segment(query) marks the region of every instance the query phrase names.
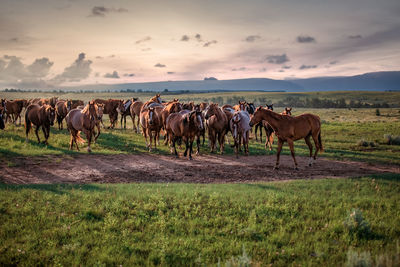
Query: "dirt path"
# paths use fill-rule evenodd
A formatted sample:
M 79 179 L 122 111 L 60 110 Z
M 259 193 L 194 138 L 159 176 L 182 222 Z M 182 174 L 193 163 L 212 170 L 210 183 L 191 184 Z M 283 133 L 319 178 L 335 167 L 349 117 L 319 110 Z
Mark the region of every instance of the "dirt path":
M 153 155 L 143 154 L 141 155 L 81 155 L 71 158 L 52 157 L 36 158 L 22 158 L 16 159 L 16 167 L 10 167 L 4 162 L 0 162 L 0 182 L 21 184 L 36 183 L 117 183 L 140 182 L 176 182 L 199 183 L 235 183 L 246 182 L 325 178 L 336 177 L 357 177 L 370 174 L 387 173 L 400 173 L 400 166 L 386 166 L 355 162 L 344 162 L 331 160 L 320 157 L 311 168 L 307 166 L 308 158 L 298 157 L 300 171 L 294 171 L 291 157 L 282 155 L 280 170 L 274 171 L 272 169 L 275 162 L 275 156 L 253 156 L 236 158 L 232 156 L 207 155 L 195 157 L 192 162 L 182 158 L 176 159 L 171 156 Z

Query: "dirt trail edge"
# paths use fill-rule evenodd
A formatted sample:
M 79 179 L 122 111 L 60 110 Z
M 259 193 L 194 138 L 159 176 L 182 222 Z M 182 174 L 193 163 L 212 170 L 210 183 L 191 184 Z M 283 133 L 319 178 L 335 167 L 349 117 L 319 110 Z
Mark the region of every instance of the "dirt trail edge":
M 118 183 L 141 182 L 172 182 L 195 183 L 234 183 L 287 180 L 344 177 L 358 177 L 371 174 L 390 173 L 400 173 L 400 167 L 364 163 L 360 162 L 338 161 L 322 158 L 317 159 L 312 167 L 308 167 L 308 158 L 302 157 L 297 157 L 300 170 L 296 172 L 293 167 L 293 162 L 290 156 L 281 156 L 281 163 L 280 170 L 272 171 L 276 156 L 243 156 L 237 159 L 233 156 L 208 155 L 194 157 L 193 162 L 183 158 L 176 159 L 172 156 L 142 154 L 138 155 L 119 155 L 80 155 L 68 158 L 63 157 L 19 158 L 15 160 L 17 166 L 9 167 L 4 161 L 0 162 L 0 183 L 25 184 L 39 183 L 43 184 L 62 183 Z

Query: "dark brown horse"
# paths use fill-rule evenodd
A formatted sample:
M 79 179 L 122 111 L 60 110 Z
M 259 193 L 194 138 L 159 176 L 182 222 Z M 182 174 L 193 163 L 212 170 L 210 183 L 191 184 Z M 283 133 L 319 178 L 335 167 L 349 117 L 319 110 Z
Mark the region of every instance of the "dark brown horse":
M 71 100 L 71 109 L 75 109 L 79 106 L 84 106 L 84 101 L 80 100 Z
M 183 104 L 182 107 L 183 110 L 188 110 L 192 111 L 194 109 L 194 105 L 195 106 L 193 101 L 189 101 L 191 102 L 185 103 Z
M 138 98 L 133 98 L 131 99 L 126 100 L 122 103 L 123 107 L 121 108 L 119 108 L 119 110 L 121 117 L 121 129 L 123 125 L 124 127 L 125 130 L 126 128 L 126 117 L 129 116 L 132 118 L 131 111 L 130 106 L 131 108 L 132 103 L 134 103 L 137 99 Z M 124 125 L 123 123 L 124 121 Z
M 161 118 L 163 126 L 164 132 L 165 130 L 164 142 L 165 146 L 169 141 L 168 134 L 166 131 L 166 121 L 168 117 L 170 114 L 178 112 L 182 110 L 182 106 L 178 99 L 176 100 L 178 101 L 170 101 L 161 112 Z
M 267 138 L 266 142 L 266 146 L 267 148 L 267 143 L 269 143 L 269 138 L 271 135 L 266 127 L 267 127 L 267 124 L 262 122 L 259 122 L 259 123 L 255 125 L 255 130 L 254 134 L 255 134 L 256 141 L 258 141 L 258 138 L 257 133 L 259 128 L 260 138 L 260 142 L 262 142 L 262 129 L 264 128 L 266 132 Z M 273 104 L 269 105 L 267 103 L 266 107 L 267 109 L 272 110 L 273 110 Z M 270 150 L 272 149 L 270 143 Z M 272 133 L 273 131 L 271 127 Z M 262 107 L 261 105 L 260 107 Z
M 184 140 L 186 147 L 184 154 L 185 158 L 189 153 L 189 160 L 192 160 L 193 142 L 197 136 L 199 131 L 201 131 L 204 127 L 201 117 L 201 111 L 195 111 L 183 110 L 178 113 L 173 113 L 167 118 L 166 129 L 170 138 L 172 144 L 172 148 L 176 157 L 178 157 L 178 154 L 176 150 L 175 143 L 180 140 Z M 199 153 L 200 145 L 200 141 L 201 140 L 197 139 L 197 153 Z
M 217 103 L 212 103 L 205 109 L 205 117 L 208 130 L 208 136 L 210 144 L 211 149 L 211 153 L 213 153 L 216 147 L 217 139 L 220 147 L 220 152 L 222 155 L 224 151 L 225 135 L 229 126 L 229 122 L 227 116 L 224 111 L 220 108 Z
M 18 100 L 9 101 L 5 101 L 5 105 L 7 113 L 6 115 L 5 122 L 7 122 L 9 118 L 15 125 L 19 117 L 19 125 L 21 125 L 21 113 L 23 109 L 23 108 L 27 106 L 27 100 L 21 99 L 16 99 Z
M 4 119 L 3 121 L 4 108 L 2 107 L 0 107 L 0 130 L 4 130 L 5 126 Z
M 56 109 L 55 107 L 57 117 L 57 121 L 59 130 L 62 130 L 63 128 L 63 121 L 66 116 L 71 109 L 72 108 L 72 104 L 71 100 L 62 101 L 64 100 L 60 101 L 59 100 L 56 104 Z
M 103 113 L 109 115 L 110 125 L 108 128 L 112 128 L 113 129 L 118 120 L 118 113 L 117 109 L 122 107 L 120 106 L 123 105 L 123 100 L 113 99 L 104 100 L 102 99 L 96 99 L 94 100 L 95 104 L 104 104 L 104 108 Z
M 284 115 L 288 115 L 290 116 L 293 114 L 291 113 L 292 109 L 291 107 L 289 108 L 290 107 L 285 107 L 284 111 L 280 114 Z
M 49 137 L 50 131 L 50 126 L 54 125 L 55 113 L 55 109 L 49 105 L 44 104 L 42 107 L 36 104 L 32 104 L 27 107 L 25 114 L 26 141 L 28 142 L 28 135 L 33 124 L 36 126 L 35 133 L 40 144 L 40 139 L 38 133 L 40 127 L 42 127 L 43 132 L 45 137 L 44 143 L 46 144 Z
M 88 142 L 88 146 L 87 151 L 91 153 L 91 147 L 90 147 L 92 139 L 94 128 L 96 126 L 97 116 L 97 106 L 94 101 L 90 101 L 88 105 L 82 110 L 78 109 L 74 109 L 70 111 L 66 117 L 67 126 L 70 133 L 71 134 L 70 145 L 69 149 L 72 150 L 74 142 L 78 151 L 79 151 L 78 143 L 84 143 L 84 140 L 80 137 L 80 133 L 82 130 L 85 134 Z
M 323 151 L 323 148 L 321 140 L 321 126 L 320 119 L 318 116 L 311 114 L 304 114 L 295 117 L 278 114 L 272 111 L 262 108 L 258 108 L 255 113 L 250 122 L 250 126 L 254 125 L 263 120 L 267 121 L 270 126 L 274 129 L 275 134 L 278 138 L 277 160 L 276 162 L 275 169 L 279 169 L 279 159 L 281 150 L 284 142 L 287 142 L 290 148 L 292 157 L 294 161 L 296 170 L 298 170 L 298 165 L 295 158 L 294 147 L 294 141 L 304 138 L 307 145 L 310 151 L 309 167 L 312 165 L 313 159 L 316 160 L 316 157 L 319 150 Z M 309 137 L 313 138 L 316 148 L 313 158 L 312 157 L 312 152 L 313 148 Z
M 133 126 L 133 130 L 137 132 L 135 133 L 139 133 L 140 129 L 139 131 L 140 116 L 140 112 L 144 104 L 142 103 L 144 102 L 134 100 L 134 98 L 132 98 L 132 102 L 133 102 L 130 107 L 130 112 L 132 119 Z M 135 126 L 135 118 L 137 116 L 137 123 Z

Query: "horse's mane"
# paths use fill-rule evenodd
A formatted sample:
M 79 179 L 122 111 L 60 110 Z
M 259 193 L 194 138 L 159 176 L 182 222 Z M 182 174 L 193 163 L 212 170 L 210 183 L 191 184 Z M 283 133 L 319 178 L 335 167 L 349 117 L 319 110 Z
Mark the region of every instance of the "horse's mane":
M 83 109 L 81 112 L 85 114 L 87 114 L 89 111 L 89 104 L 87 104 Z

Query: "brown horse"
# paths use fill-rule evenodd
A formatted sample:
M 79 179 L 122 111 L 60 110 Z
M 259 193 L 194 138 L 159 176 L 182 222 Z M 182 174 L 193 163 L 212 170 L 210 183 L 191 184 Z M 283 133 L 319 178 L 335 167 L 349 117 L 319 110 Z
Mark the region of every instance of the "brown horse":
M 205 102 L 201 102 L 200 104 L 200 108 L 202 112 L 203 111 L 208 107 L 209 103 Z
M 50 126 L 54 125 L 55 115 L 55 109 L 49 105 L 40 106 L 36 104 L 32 104 L 27 107 L 25 114 L 26 141 L 28 143 L 28 135 L 33 124 L 36 126 L 35 133 L 40 144 L 40 139 L 38 133 L 40 127 L 42 127 L 43 132 L 45 137 L 44 143 L 46 144 L 49 137 L 50 131 Z
M 97 119 L 96 121 L 97 135 L 95 130 L 93 130 L 94 140 L 94 142 L 95 144 L 101 132 L 100 129 L 101 129 L 100 124 L 101 120 L 102 121 L 104 106 L 104 104 L 97 104 Z
M 140 113 L 141 110 L 144 104 L 142 103 L 144 102 L 134 100 L 134 98 L 132 98 L 132 103 L 130 107 L 130 112 L 132 119 L 133 126 L 133 130 L 137 132 L 135 133 L 139 133 Z M 137 116 L 137 123 L 135 126 L 135 118 Z
M 193 142 L 199 131 L 201 131 L 204 127 L 201 117 L 201 111 L 195 111 L 183 110 L 178 113 L 172 113 L 167 119 L 166 129 L 170 138 L 174 152 L 175 156 L 178 157 L 178 154 L 176 150 L 175 143 L 179 140 L 183 140 L 186 145 L 184 156 L 186 157 L 189 151 L 189 160 L 192 160 Z M 197 153 L 199 153 L 200 146 L 200 141 L 201 140 L 197 139 Z
M 79 106 L 84 106 L 84 101 L 80 100 L 71 100 L 71 109 L 75 109 Z
M 238 104 L 233 107 L 235 111 L 242 111 L 246 110 L 247 105 L 246 101 L 239 101 Z
M 70 111 L 66 117 L 67 126 L 69 131 L 71 135 L 70 141 L 70 145 L 69 149 L 72 150 L 74 142 L 78 151 L 79 151 L 78 143 L 84 143 L 84 140 L 80 137 L 80 133 L 82 130 L 85 134 L 88 141 L 88 145 L 87 152 L 92 152 L 90 147 L 92 139 L 94 128 L 96 126 L 97 116 L 97 106 L 94 101 L 90 101 L 88 105 L 82 110 L 78 109 L 74 109 Z
M 232 134 L 234 140 L 234 144 L 233 146 L 235 149 L 236 158 L 238 158 L 238 154 L 240 149 L 241 149 L 241 145 L 243 142 L 244 151 L 246 156 L 247 156 L 249 152 L 249 148 L 248 147 L 250 130 L 251 128 L 249 124 L 250 120 L 250 116 L 247 111 L 236 111 L 231 120 L 230 121 L 230 126 Z
M 260 133 L 260 142 L 262 142 L 262 129 L 264 128 L 266 134 L 265 149 L 269 148 L 270 152 L 272 150 L 272 146 L 274 137 L 273 135 L 274 131 L 272 127 L 265 121 L 262 121 L 255 125 L 255 132 L 256 142 L 257 140 L 257 130 L 259 127 Z M 269 110 L 273 111 L 273 104 L 269 105 L 267 103 L 266 108 Z
M 168 142 L 169 141 L 168 134 L 166 131 L 166 121 L 168 117 L 170 114 L 178 112 L 182 110 L 182 106 L 180 102 L 173 100 L 175 101 L 170 101 L 161 112 L 161 118 L 163 126 L 164 131 L 166 132 L 164 138 L 164 144 L 166 145 Z
M 146 109 L 150 104 L 155 103 L 162 104 L 162 100 L 161 99 L 160 94 L 156 94 L 156 95 L 151 98 L 151 99 L 144 103 L 141 110 Z
M 193 111 L 192 110 L 194 109 L 194 105 L 195 106 L 193 101 L 188 102 L 190 103 L 185 103 L 182 105 L 182 109 L 187 110 Z
M 220 153 L 223 154 L 224 150 L 225 136 L 229 123 L 227 116 L 223 110 L 219 108 L 217 103 L 211 103 L 205 111 L 205 119 L 207 120 L 208 136 L 210 144 L 211 149 L 211 153 L 213 153 L 216 147 L 217 139 L 220 147 Z
M 154 142 L 155 150 L 157 147 L 157 140 L 158 142 L 160 132 L 163 126 L 162 123 L 161 112 L 163 109 L 163 107 L 148 107 L 140 112 L 140 123 L 142 127 L 142 131 L 145 138 L 146 145 L 149 149 L 149 151 L 152 151 L 152 147 L 153 133 L 154 131 Z M 149 144 L 147 141 L 147 136 L 149 136 L 150 140 Z
M 292 116 L 292 112 L 291 114 L 292 108 L 286 107 L 285 106 L 285 110 L 281 113 L 283 115 L 287 115 Z
M 35 99 L 31 100 L 31 103 L 37 104 L 41 106 L 47 104 L 45 105 L 49 105 L 53 107 L 54 109 L 55 107 L 55 106 L 58 100 L 58 97 L 52 97 L 48 98 L 44 98 L 37 100 L 39 99 Z
M 0 107 L 0 130 L 4 130 L 5 126 L 5 124 L 3 118 L 4 108 L 2 107 Z
M 9 101 L 5 101 L 5 105 L 7 113 L 5 120 L 7 122 L 9 118 L 15 125 L 19 117 L 19 125 L 21 125 L 21 113 L 23 109 L 23 108 L 27 106 L 27 100 L 21 99 L 16 99 L 18 100 Z
M 323 148 L 321 140 L 321 126 L 320 119 L 318 116 L 311 114 L 304 114 L 294 117 L 278 114 L 272 111 L 266 109 L 258 108 L 255 113 L 250 122 L 250 126 L 251 126 L 263 120 L 268 122 L 274 130 L 275 134 L 278 138 L 277 161 L 274 169 L 279 169 L 279 159 L 281 150 L 284 142 L 287 142 L 290 148 L 292 157 L 294 161 L 296 170 L 298 170 L 298 165 L 295 158 L 294 147 L 294 141 L 304 138 L 307 145 L 310 151 L 309 167 L 312 165 L 313 159 L 316 160 L 316 157 L 319 150 L 323 151 Z M 312 145 L 310 141 L 310 137 L 313 138 L 316 148 L 315 154 L 312 159 Z
M 110 125 L 108 128 L 112 128 L 113 129 L 118 120 L 118 113 L 117 108 L 121 108 L 122 105 L 123 107 L 123 100 L 113 99 L 104 100 L 102 99 L 96 99 L 94 100 L 95 104 L 104 104 L 104 108 L 103 113 L 109 115 Z
M 71 110 L 72 104 L 71 100 L 62 101 L 64 100 L 60 101 L 59 100 L 56 104 L 56 109 L 55 107 L 57 118 L 58 126 L 59 130 L 62 130 L 63 128 L 63 121 L 64 119 L 67 115 L 70 110 Z

